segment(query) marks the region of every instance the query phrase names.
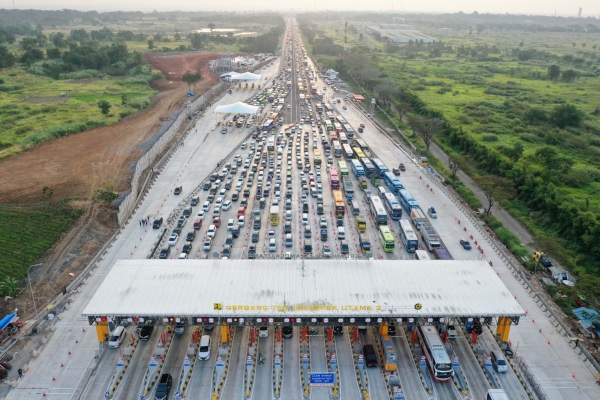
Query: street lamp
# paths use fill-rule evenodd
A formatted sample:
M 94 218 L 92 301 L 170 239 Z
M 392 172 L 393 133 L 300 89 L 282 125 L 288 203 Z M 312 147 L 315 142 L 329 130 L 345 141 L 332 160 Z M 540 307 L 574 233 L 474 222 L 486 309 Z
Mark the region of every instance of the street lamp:
M 35 313 L 35 316 L 37 316 L 38 312 L 32 288 L 30 276 L 30 269 L 33 267 L 39 266 L 43 265 L 43 263 L 39 263 L 37 264 L 31 265 L 28 269 L 28 281 L 31 293 L 33 305 Z

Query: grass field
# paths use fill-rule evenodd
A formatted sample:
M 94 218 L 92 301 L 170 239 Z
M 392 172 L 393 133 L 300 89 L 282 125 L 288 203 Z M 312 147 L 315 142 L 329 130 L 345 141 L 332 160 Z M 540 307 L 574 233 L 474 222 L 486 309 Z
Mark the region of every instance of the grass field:
M 0 205 L 0 246 L 0 270 L 0 274 L 3 278 L 10 277 L 21 279 L 26 276 L 27 267 L 40 258 L 60 237 L 65 231 L 69 229 L 79 216 L 80 212 L 57 205 L 50 205 L 46 203 L 23 206 Z

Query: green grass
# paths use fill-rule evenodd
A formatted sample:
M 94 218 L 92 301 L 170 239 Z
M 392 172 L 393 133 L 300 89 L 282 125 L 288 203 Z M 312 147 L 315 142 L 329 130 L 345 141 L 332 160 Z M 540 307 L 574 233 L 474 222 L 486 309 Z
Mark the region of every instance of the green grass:
M 32 204 L 25 206 L 0 205 L 0 249 L 0 254 L 4 255 L 0 259 L 0 276 L 21 279 L 27 275 L 27 268 L 42 256 L 51 248 L 64 232 L 68 230 L 81 213 L 58 204 L 54 205 L 44 204 Z
M 60 136 L 66 132 L 73 133 L 98 126 L 116 123 L 123 117 L 139 110 L 127 104 L 122 105 L 121 96 L 125 93 L 128 102 L 134 102 L 139 99 L 149 99 L 156 93 L 146 82 L 139 82 L 129 77 L 111 77 L 74 80 L 56 80 L 27 73 L 20 66 L 0 71 L 0 76 L 4 81 L 4 86 L 15 89 L 0 92 L 0 158 L 4 158 L 18 153 L 46 140 Z M 108 118 L 101 114 L 97 104 L 101 100 L 107 100 L 112 106 Z M 67 93 L 69 97 L 61 98 L 61 93 Z

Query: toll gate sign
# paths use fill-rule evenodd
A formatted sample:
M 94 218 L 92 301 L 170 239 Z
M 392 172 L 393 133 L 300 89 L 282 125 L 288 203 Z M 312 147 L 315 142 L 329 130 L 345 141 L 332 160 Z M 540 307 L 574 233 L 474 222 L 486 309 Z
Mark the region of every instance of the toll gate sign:
M 333 386 L 334 384 L 334 373 L 310 373 L 310 386 Z

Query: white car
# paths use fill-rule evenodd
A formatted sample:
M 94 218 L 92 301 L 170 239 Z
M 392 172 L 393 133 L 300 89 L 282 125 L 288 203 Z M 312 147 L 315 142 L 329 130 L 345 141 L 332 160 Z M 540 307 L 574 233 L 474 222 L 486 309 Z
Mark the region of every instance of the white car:
M 319 227 L 322 228 L 326 229 L 327 227 L 328 226 L 326 217 L 322 216 L 320 219 L 319 223 Z
M 171 246 L 173 246 L 177 243 L 178 235 L 177 233 L 173 232 L 170 236 L 168 241 L 168 245 Z
M 234 219 L 230 219 L 228 220 L 227 229 L 228 231 L 232 230 L 234 227 Z
M 204 210 L 202 210 L 198 212 L 197 217 L 197 218 L 202 220 L 204 219 L 206 214 Z
M 214 224 L 210 224 L 208 228 L 207 235 L 209 238 L 213 238 L 214 237 L 216 233 L 216 229 L 217 229 L 215 225 Z
M 261 326 L 259 329 L 259 337 L 264 338 L 268 337 L 268 332 L 269 334 L 268 328 L 269 330 L 268 326 Z
M 223 203 L 222 210 L 225 211 L 229 210 L 232 204 L 231 200 L 228 200 Z
M 245 225 L 245 216 L 240 216 L 238 219 L 238 226 L 240 227 L 244 227 Z
M 211 249 L 212 243 L 212 239 L 211 237 L 207 237 L 204 239 L 203 246 L 203 250 L 208 251 Z
M 276 237 L 276 233 L 275 230 L 269 230 L 267 235 L 269 239 L 273 239 Z
M 331 251 L 330 246 L 329 244 L 325 244 L 323 248 L 323 257 L 330 258 L 332 254 Z
M 221 208 L 217 206 L 213 211 L 213 217 L 217 217 L 220 216 L 221 212 Z

